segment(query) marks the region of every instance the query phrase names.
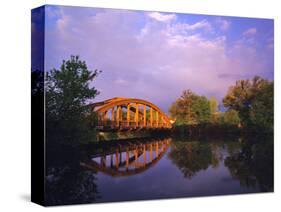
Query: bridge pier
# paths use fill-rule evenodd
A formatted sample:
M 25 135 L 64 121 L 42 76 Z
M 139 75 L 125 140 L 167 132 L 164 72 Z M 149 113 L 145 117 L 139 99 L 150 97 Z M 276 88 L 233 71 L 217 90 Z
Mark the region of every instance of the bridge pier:
M 157 110 L 156 112 L 156 126 L 158 129 L 159 121 L 159 115 Z
M 135 121 L 136 127 L 138 127 L 139 117 L 139 106 L 137 102 L 135 105 L 136 109 L 135 116 Z
M 143 126 L 146 127 L 146 105 L 143 105 Z
M 153 110 L 151 106 L 150 109 L 150 127 L 153 127 Z
M 127 107 L 127 112 L 126 110 L 127 114 L 127 124 L 126 122 L 127 127 L 130 127 L 130 104 L 128 104 Z

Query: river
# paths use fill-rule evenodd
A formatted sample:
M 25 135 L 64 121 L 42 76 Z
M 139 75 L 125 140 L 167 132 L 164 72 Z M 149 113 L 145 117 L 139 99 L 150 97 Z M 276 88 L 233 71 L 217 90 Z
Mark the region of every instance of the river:
M 47 166 L 46 187 L 46 200 L 48 205 L 121 201 L 140 200 L 218 195 L 241 194 L 273 191 L 273 143 L 272 138 L 252 139 L 247 138 L 215 139 L 153 138 L 149 139 L 138 139 L 120 142 L 113 141 L 89 146 L 81 149 L 78 157 L 70 154 L 64 156 L 72 159 L 63 163 L 51 164 Z

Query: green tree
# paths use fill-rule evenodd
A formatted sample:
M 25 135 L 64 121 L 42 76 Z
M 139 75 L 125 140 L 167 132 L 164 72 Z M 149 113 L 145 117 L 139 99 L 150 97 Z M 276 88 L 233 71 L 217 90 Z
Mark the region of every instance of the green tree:
M 274 114 L 274 107 L 273 102 L 274 104 L 273 95 L 274 97 L 273 90 L 273 82 L 266 84 L 263 85 L 259 91 L 257 91 L 257 94 L 253 100 L 252 106 L 250 112 L 250 118 L 251 122 L 258 126 L 259 128 L 263 128 L 269 130 L 269 131 L 273 131 Z
M 235 86 L 230 87 L 226 95 L 223 100 L 224 106 L 230 109 L 233 109 L 237 111 L 240 119 L 243 126 L 248 126 L 263 125 L 262 122 L 267 123 L 266 125 L 273 124 L 272 119 L 273 121 L 273 83 L 267 80 L 257 76 L 250 80 L 237 80 Z M 261 118 L 259 114 L 263 114 L 265 118 Z M 264 119 L 263 121 L 260 119 Z
M 170 113 L 172 118 L 176 119 L 176 124 L 180 125 L 183 124 L 197 124 L 205 122 L 208 122 L 210 118 L 210 106 L 209 102 L 207 98 L 203 96 L 199 96 L 194 93 L 190 90 L 184 90 L 180 98 L 175 101 L 171 106 L 169 110 Z
M 210 104 L 208 99 L 204 96 L 197 96 L 196 100 L 195 100 L 193 105 L 192 106 L 192 110 L 195 112 L 196 116 L 197 123 L 204 123 L 209 122 L 210 118 Z
M 237 111 L 232 109 L 230 109 L 226 111 L 223 116 L 223 120 L 224 124 L 231 125 L 236 125 L 236 126 L 240 124 L 240 119 Z
M 196 119 L 194 111 L 192 110 L 192 106 L 194 103 L 196 99 L 196 95 L 190 90 L 184 90 L 180 98 L 175 101 L 170 108 L 169 111 L 171 115 L 171 117 L 176 119 L 176 123 L 179 124 L 194 124 L 196 123 Z
M 239 112 L 239 115 L 243 122 L 244 123 L 248 122 L 249 117 L 249 113 L 251 98 L 251 82 L 248 80 L 237 80 L 235 86 L 231 86 L 228 91 L 228 92 L 224 98 L 223 101 L 224 106 L 228 108 L 233 109 Z
M 218 102 L 214 96 L 211 96 L 209 102 L 210 100 L 210 108 L 211 114 L 216 114 L 214 113 L 218 112 Z
M 220 120 L 220 115 L 221 115 L 218 109 L 218 102 L 215 97 L 211 96 L 209 101 L 210 103 L 210 121 L 213 123 L 218 123 Z
M 48 135 L 52 138 L 52 134 L 57 133 L 65 135 L 71 138 L 75 138 L 75 133 L 78 136 L 82 134 L 80 130 L 85 131 L 87 128 L 86 124 L 88 120 L 85 118 L 89 115 L 89 109 L 86 105 L 89 100 L 95 98 L 99 93 L 95 87 L 91 87 L 90 84 L 98 75 L 101 72 L 97 70 L 93 71 L 89 70 L 85 62 L 80 60 L 78 56 L 71 56 L 67 61 L 63 60 L 60 69 L 54 69 L 47 73 L 46 78 L 46 114 L 48 131 Z

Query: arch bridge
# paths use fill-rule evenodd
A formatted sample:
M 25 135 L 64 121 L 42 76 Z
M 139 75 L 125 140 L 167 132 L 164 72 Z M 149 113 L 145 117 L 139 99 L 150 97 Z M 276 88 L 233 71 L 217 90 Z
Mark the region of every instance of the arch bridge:
M 162 110 L 152 103 L 145 100 L 134 98 L 126 98 L 117 97 L 103 101 L 91 104 L 92 110 L 96 112 L 98 116 L 98 128 L 125 129 L 148 128 L 171 128 L 172 126 L 170 121 L 166 114 Z

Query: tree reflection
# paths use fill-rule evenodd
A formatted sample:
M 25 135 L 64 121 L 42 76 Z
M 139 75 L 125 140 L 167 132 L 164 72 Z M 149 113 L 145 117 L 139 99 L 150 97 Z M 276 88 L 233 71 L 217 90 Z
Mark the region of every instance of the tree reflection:
M 169 157 L 177 167 L 181 170 L 184 175 L 184 177 L 191 178 L 198 172 L 201 170 L 206 170 L 210 165 L 215 169 L 218 165 L 221 158 L 218 145 L 214 143 L 207 143 L 196 141 L 190 141 L 186 142 L 176 142 L 174 143 L 170 153 L 169 152 Z
M 95 172 L 84 170 L 80 165 L 80 160 L 81 156 L 76 153 L 71 149 L 67 147 L 60 147 L 64 150 L 61 151 L 49 152 L 52 156 L 48 158 L 47 162 L 46 189 L 46 201 L 47 205 L 75 204 L 87 203 L 94 202 L 99 196 L 97 186 L 95 182 L 96 180 Z
M 239 180 L 242 186 L 250 187 L 254 187 L 254 188 L 258 187 L 262 192 L 273 191 L 273 138 L 263 138 L 263 140 L 259 142 L 253 139 L 248 140 L 242 142 L 241 150 L 237 152 L 230 152 L 230 156 L 225 159 L 225 165 L 229 168 L 231 175 Z

